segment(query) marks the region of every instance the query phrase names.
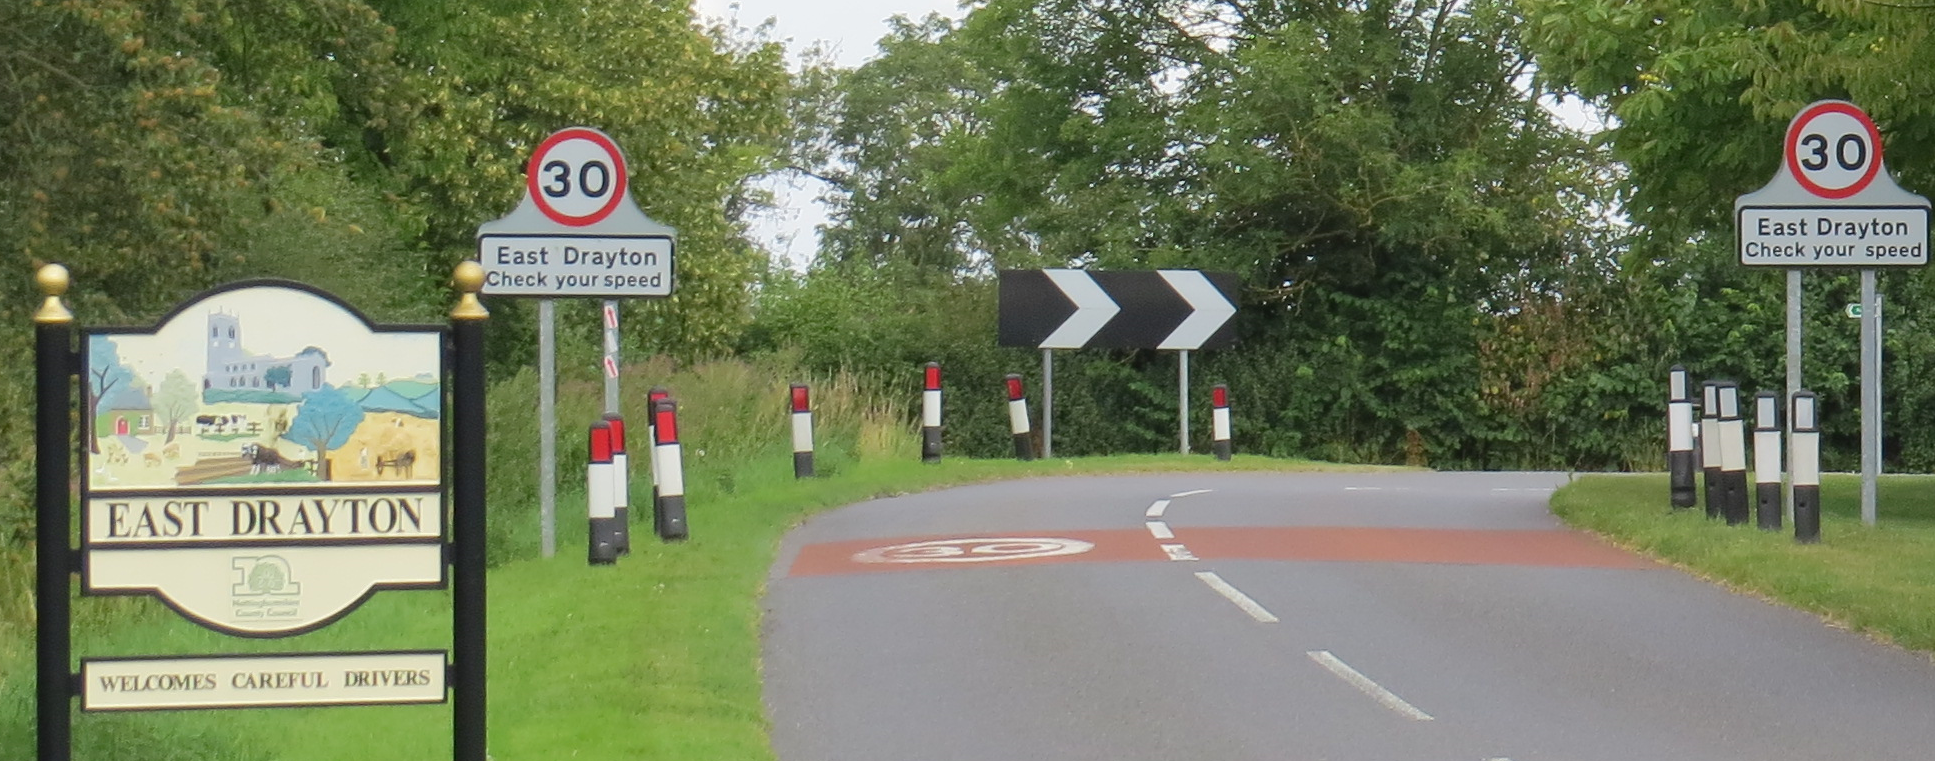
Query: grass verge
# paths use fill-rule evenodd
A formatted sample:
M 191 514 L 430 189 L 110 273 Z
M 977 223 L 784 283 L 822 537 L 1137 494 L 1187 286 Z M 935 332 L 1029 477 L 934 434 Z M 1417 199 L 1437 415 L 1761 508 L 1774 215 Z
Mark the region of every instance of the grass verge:
M 1667 477 L 1663 473 L 1625 476 L 1585 476 L 1554 494 L 1553 511 L 1565 521 L 1735 589 L 1819 614 L 1836 624 L 1921 652 L 1935 651 L 1935 476 L 1883 476 L 1877 484 L 1878 526 L 1870 527 L 1859 522 L 1859 476 L 1840 474 L 1824 475 L 1822 486 L 1822 543 L 1804 546 L 1793 542 L 1791 526 L 1779 532 L 1763 532 L 1749 526 L 1730 527 L 1707 518 L 1702 507 L 1676 511 L 1669 508 Z

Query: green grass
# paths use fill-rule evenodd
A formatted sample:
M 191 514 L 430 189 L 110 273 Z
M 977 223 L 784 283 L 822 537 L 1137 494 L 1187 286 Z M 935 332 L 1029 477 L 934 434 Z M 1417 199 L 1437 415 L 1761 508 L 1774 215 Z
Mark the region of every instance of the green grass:
M 1830 474 L 1822 483 L 1822 542 L 1811 546 L 1794 543 L 1791 525 L 1778 532 L 1762 532 L 1749 525 L 1733 527 L 1706 518 L 1703 507 L 1671 511 L 1665 474 L 1628 476 L 1586 476 L 1559 491 L 1551 501 L 1561 519 L 1735 589 L 1819 614 L 1838 624 L 1918 651 L 1935 651 L 1935 476 L 1882 476 L 1877 489 L 1878 525 L 1870 528 L 1859 521 L 1859 476 Z
M 1362 468 L 1242 456 L 1224 464 L 1206 456 L 1150 455 L 1031 462 L 950 458 L 935 466 L 918 463 L 918 439 L 899 409 L 864 397 L 848 380 L 830 379 L 815 385 L 819 479 L 793 479 L 784 398 L 786 373 L 746 363 L 719 363 L 689 368 L 647 367 L 638 374 L 662 376 L 682 401 L 691 541 L 667 546 L 655 541 L 644 509 L 634 515 L 634 553 L 615 566 L 587 566 L 582 489 L 560 494 L 557 557 L 538 558 L 531 378 L 521 375 L 494 386 L 491 399 L 490 746 L 495 761 L 585 759 L 771 759 L 759 671 L 760 596 L 782 534 L 811 514 L 860 500 L 969 483 L 1053 475 L 1185 471 L 1337 470 Z M 449 706 L 428 706 L 86 714 L 75 719 L 76 761 L 417 761 L 449 757 Z M 75 653 L 90 656 L 449 648 L 449 595 L 442 592 L 384 592 L 344 619 L 316 633 L 276 640 L 233 638 L 205 631 L 145 598 L 81 598 L 76 601 Z M 33 751 L 31 633 L 0 627 L 0 759 L 27 758 Z M 588 378 L 567 382 L 560 394 L 560 420 L 586 421 L 594 416 L 599 386 Z M 582 472 L 581 424 L 561 437 L 562 473 Z M 643 506 L 649 492 L 635 491 L 632 504 Z M 646 467 L 639 448 L 634 472 Z

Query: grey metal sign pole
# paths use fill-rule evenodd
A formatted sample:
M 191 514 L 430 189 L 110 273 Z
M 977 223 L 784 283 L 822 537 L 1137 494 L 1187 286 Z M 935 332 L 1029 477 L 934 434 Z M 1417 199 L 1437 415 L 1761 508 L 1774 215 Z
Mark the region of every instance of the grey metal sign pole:
M 1792 399 L 1802 388 L 1802 270 L 1790 268 L 1786 273 L 1787 304 L 1786 359 L 1786 399 Z M 1791 525 L 1794 520 L 1794 483 L 1792 475 L 1797 467 L 1791 446 L 1788 453 L 1789 459 L 1783 493 L 1784 516 Z M 1794 425 L 1791 414 L 1783 421 L 1788 442 L 1793 440 Z
M 618 301 L 610 299 L 603 301 L 604 337 L 604 363 L 605 381 L 604 412 L 608 414 L 622 414 L 619 405 L 619 393 L 618 368 L 619 352 L 617 319 L 618 311 Z
M 539 334 L 539 409 L 540 425 L 539 490 L 541 525 L 541 549 L 543 558 L 553 557 L 556 551 L 556 533 L 555 529 L 557 457 L 556 448 L 556 416 L 555 300 L 542 298 L 539 302 L 538 330 Z
M 1862 314 L 1860 322 L 1862 402 L 1862 472 L 1861 513 L 1864 524 L 1873 526 L 1877 519 L 1876 492 L 1881 456 L 1881 361 L 1880 306 L 1876 286 L 1877 277 L 1874 268 L 1864 268 L 1860 272 Z
M 1043 349 L 1043 397 L 1042 406 L 1043 414 L 1042 435 L 1043 445 L 1042 458 L 1047 459 L 1052 457 L 1053 403 L 1053 349 Z
M 1188 409 L 1189 363 L 1189 350 L 1180 350 L 1179 355 L 1179 405 L 1180 437 L 1180 454 L 1189 454 Z

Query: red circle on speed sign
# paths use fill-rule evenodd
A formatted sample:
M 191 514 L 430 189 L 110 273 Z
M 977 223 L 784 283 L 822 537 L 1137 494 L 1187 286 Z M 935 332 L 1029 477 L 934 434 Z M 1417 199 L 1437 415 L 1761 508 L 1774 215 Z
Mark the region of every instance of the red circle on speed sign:
M 609 216 L 626 196 L 628 185 L 625 162 L 615 143 L 603 133 L 590 128 L 572 127 L 553 133 L 538 146 L 527 165 L 527 193 L 545 215 L 558 223 L 574 227 L 594 224 Z
M 1881 165 L 1881 137 L 1873 121 L 1854 104 L 1841 101 L 1824 101 L 1809 106 L 1791 123 L 1784 142 L 1784 157 L 1788 170 L 1804 189 L 1818 197 L 1837 200 L 1851 197 L 1866 188 L 1878 173 Z

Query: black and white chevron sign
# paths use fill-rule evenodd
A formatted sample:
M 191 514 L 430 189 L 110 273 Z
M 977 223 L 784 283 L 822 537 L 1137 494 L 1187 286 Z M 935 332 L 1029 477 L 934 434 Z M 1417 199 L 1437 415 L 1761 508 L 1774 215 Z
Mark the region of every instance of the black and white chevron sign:
M 1070 269 L 1008 270 L 999 272 L 998 343 L 1003 346 L 1021 346 L 1048 349 L 1107 348 L 1189 350 L 1225 347 L 1234 341 L 1231 325 L 1239 282 L 1234 273 L 1208 273 L 1192 270 L 1094 272 Z

